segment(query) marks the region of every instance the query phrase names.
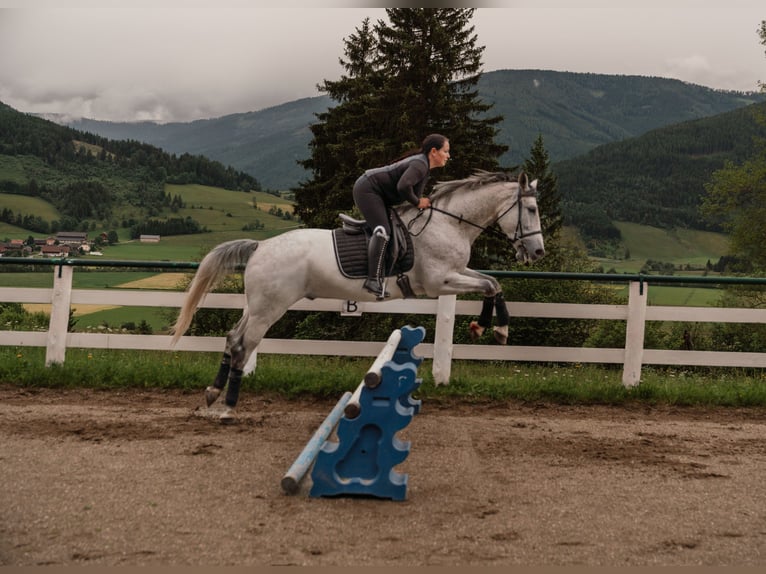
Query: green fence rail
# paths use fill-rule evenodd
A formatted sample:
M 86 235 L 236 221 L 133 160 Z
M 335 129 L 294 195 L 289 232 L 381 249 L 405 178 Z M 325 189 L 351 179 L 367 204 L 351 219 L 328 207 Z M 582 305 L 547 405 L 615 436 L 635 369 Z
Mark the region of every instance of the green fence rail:
M 640 273 L 593 273 L 571 272 L 524 271 L 480 270 L 480 272 L 499 278 L 513 278 L 559 280 L 581 280 L 599 282 L 628 283 L 635 281 L 640 283 L 649 282 L 656 284 L 683 284 L 728 285 L 766 285 L 766 277 L 675 275 L 656 275 Z M 200 262 L 166 261 L 110 260 L 98 260 L 75 258 L 52 258 L 46 259 L 15 257 L 0 257 L 0 265 L 26 265 L 88 267 L 135 268 L 166 270 L 196 270 Z

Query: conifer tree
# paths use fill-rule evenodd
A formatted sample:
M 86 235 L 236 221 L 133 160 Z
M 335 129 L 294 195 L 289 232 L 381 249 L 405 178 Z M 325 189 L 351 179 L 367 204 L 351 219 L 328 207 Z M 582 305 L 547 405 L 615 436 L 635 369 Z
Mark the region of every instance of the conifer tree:
M 386 10 L 389 22 L 378 21 L 373 27 L 367 19 L 344 43 L 345 58 L 340 60 L 345 72 L 339 81 L 325 81 L 318 88 L 330 96 L 337 105 L 318 115 L 319 122 L 311 126 L 313 138 L 310 144 L 311 157 L 299 163 L 312 172 L 312 178 L 295 190 L 297 215 L 310 227 L 332 227 L 337 225 L 337 212 L 353 209 L 352 187 L 355 180 L 367 169 L 385 164 L 419 145 L 427 133 L 440 132 L 450 139 L 453 159 L 438 175 L 439 179 L 465 178 L 475 169 L 497 169 L 499 156 L 508 148 L 493 142 L 501 117 L 487 117 L 491 106 L 480 101 L 476 87 L 480 76 L 482 47 L 476 46 L 477 37 L 469 23 L 475 9 L 455 8 L 424 9 L 420 8 L 391 8 Z
M 548 152 L 545 147 L 542 135 L 538 135 L 530 150 L 530 157 L 523 163 L 523 170 L 529 177 L 530 181 L 538 179 L 537 187 L 538 193 L 537 201 L 540 215 L 542 229 L 546 242 L 551 242 L 557 238 L 562 226 L 562 215 L 560 205 L 561 198 L 558 188 L 558 177 L 550 171 L 550 161 Z

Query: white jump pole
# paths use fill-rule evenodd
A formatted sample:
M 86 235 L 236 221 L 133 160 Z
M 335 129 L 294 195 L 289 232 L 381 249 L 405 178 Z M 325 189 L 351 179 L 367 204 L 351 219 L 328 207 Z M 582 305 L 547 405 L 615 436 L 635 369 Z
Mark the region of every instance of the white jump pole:
M 296 494 L 299 490 L 301 481 L 317 457 L 319 450 L 332 432 L 343 414 L 346 406 L 352 395 L 351 391 L 347 391 L 341 398 L 330 413 L 325 419 L 287 472 L 281 480 L 281 485 L 284 491 L 288 494 Z
M 344 411 L 345 417 L 349 419 L 355 419 L 361 412 L 360 400 L 362 391 L 365 386 L 365 382 L 363 379 L 359 384 L 346 405 Z
M 382 368 L 385 363 L 391 360 L 401 340 L 401 329 L 396 329 L 391 334 L 386 344 L 375 360 L 370 368 L 365 375 L 363 381 L 368 388 L 376 388 L 382 381 Z

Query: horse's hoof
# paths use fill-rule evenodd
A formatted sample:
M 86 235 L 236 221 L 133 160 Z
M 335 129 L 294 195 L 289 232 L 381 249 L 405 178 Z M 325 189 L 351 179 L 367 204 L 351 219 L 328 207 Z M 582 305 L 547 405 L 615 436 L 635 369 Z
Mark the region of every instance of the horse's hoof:
M 481 327 L 476 321 L 472 321 L 469 326 L 469 334 L 472 341 L 478 340 L 482 335 L 484 331 L 484 327 Z
M 219 389 L 213 386 L 208 386 L 205 391 L 205 395 L 207 406 L 209 407 L 217 400 L 221 393 L 221 389 Z
M 501 345 L 506 345 L 508 338 L 507 331 L 507 327 L 506 329 L 495 327 L 494 330 L 494 338 L 497 343 Z
M 237 423 L 236 415 L 233 407 L 226 407 L 220 415 L 218 420 L 223 424 L 233 424 Z

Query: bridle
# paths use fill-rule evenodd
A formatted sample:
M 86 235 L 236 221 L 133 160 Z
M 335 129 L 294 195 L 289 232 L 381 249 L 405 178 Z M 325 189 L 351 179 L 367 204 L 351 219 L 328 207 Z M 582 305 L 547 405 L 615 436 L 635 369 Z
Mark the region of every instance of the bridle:
M 465 219 L 462 215 L 458 215 L 431 205 L 429 209 L 428 219 L 421 229 L 416 233 L 412 232 L 411 228 L 415 221 L 422 216 L 425 210 L 421 210 L 413 219 L 409 221 L 407 226 L 412 236 L 417 236 L 421 234 L 429 224 L 434 211 L 438 212 L 458 220 L 460 224 L 465 223 L 481 230 L 481 232 L 488 232 L 499 238 L 506 239 L 507 235 L 496 229 L 495 225 L 518 205 L 518 218 L 513 237 L 509 238 L 515 246 L 526 238 L 536 235 L 542 235 L 542 229 L 537 230 L 524 233 L 522 222 L 522 217 L 520 201 L 523 197 L 535 197 L 536 193 L 532 190 L 523 190 L 519 184 L 519 192 L 516 198 L 507 209 L 506 209 L 489 225 L 485 227 Z

